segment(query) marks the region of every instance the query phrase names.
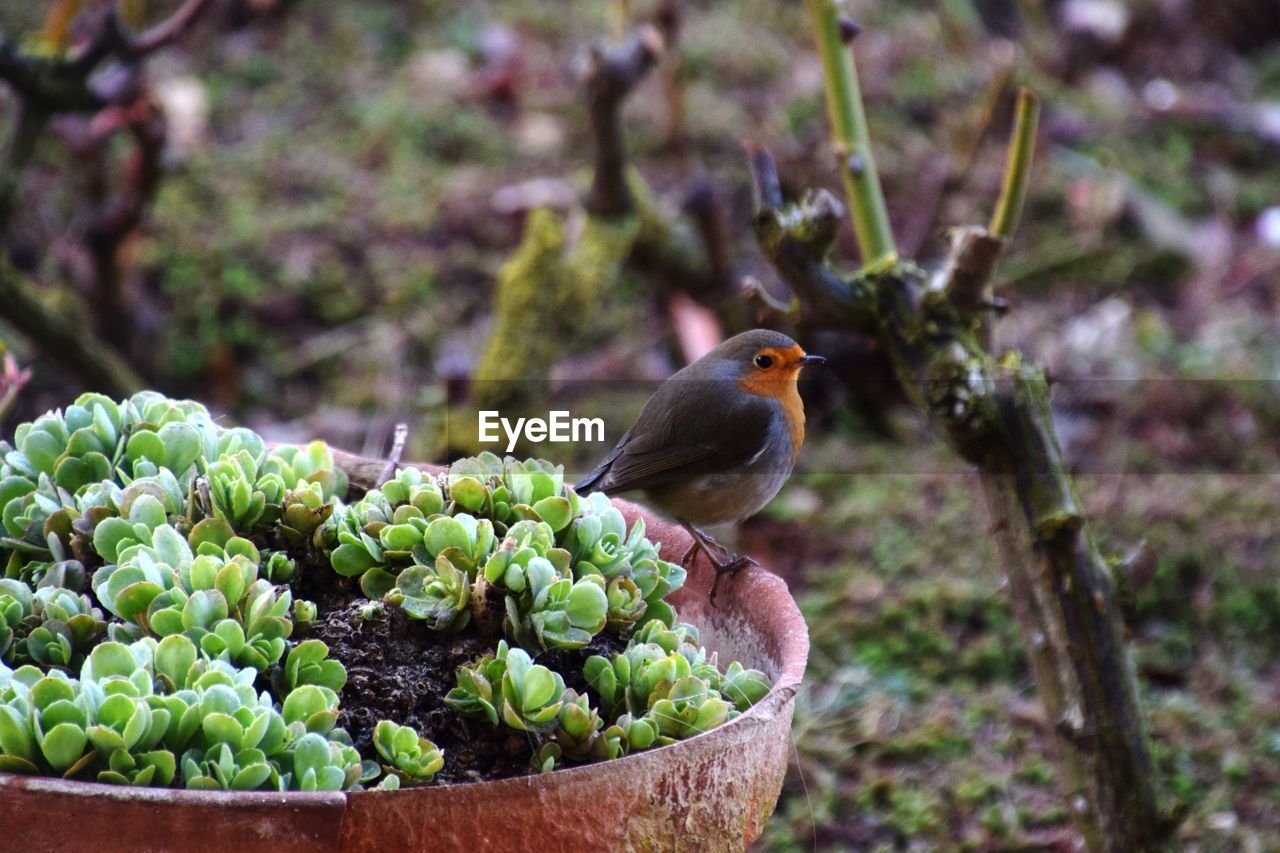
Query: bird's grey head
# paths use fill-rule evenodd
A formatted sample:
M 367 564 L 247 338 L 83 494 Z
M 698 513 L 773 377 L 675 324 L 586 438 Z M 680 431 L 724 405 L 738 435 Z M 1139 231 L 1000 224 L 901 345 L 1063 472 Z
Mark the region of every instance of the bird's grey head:
M 721 377 L 738 379 L 763 374 L 795 377 L 793 373 L 806 364 L 822 363 L 823 358 L 809 355 L 793 340 L 786 335 L 772 330 L 757 329 L 741 333 L 723 342 L 702 359 Z

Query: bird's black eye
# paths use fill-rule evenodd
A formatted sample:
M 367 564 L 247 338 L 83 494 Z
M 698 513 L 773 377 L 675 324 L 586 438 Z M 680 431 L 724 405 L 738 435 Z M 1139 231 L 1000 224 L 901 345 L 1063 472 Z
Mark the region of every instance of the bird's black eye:
M 769 369 L 773 364 L 773 359 L 767 355 L 762 354 L 756 356 L 754 359 L 754 364 L 761 369 Z

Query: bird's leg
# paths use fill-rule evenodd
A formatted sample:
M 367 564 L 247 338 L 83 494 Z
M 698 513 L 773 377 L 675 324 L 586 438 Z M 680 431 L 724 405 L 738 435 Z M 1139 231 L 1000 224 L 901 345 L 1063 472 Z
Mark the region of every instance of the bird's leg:
M 714 602 L 720 578 L 726 574 L 735 574 L 748 566 L 760 566 L 755 560 L 747 556 L 734 554 L 703 531 L 685 522 L 680 523 L 689 532 L 694 541 L 681 560 L 682 565 L 688 565 L 694 554 L 700 549 L 717 572 L 710 595 L 710 600 Z
M 707 534 L 695 527 L 685 522 L 680 522 L 682 527 L 691 535 L 693 542 L 684 554 L 680 563 L 688 568 L 697 552 L 702 551 L 714 565 L 718 565 L 720 561 L 716 559 L 715 554 L 727 557 L 728 553 L 726 548 L 718 543 Z

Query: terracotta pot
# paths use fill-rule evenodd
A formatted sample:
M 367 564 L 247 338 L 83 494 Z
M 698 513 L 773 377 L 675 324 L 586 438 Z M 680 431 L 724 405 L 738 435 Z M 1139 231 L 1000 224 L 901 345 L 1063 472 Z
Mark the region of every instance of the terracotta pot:
M 237 853 L 333 850 L 367 851 L 500 849 L 505 851 L 608 850 L 740 850 L 757 838 L 776 804 L 787 763 L 794 695 L 804 673 L 809 645 L 806 626 L 782 579 L 753 567 L 722 581 L 714 607 L 707 601 L 714 572 L 702 557 L 690 569 L 686 586 L 671 598 L 683 620 L 699 625 L 705 646 L 719 652 L 722 662 L 737 659 L 772 676 L 775 687 L 761 703 L 728 724 L 688 740 L 621 759 L 544 774 L 489 782 L 377 792 L 318 794 L 237 793 L 135 788 L 0 774 L 0 849 L 30 851 L 225 850 Z M 629 520 L 640 515 L 668 558 L 681 556 L 692 542 L 684 531 L 629 503 L 616 501 Z M 383 464 L 342 454 L 339 461 L 357 486 L 371 486 Z

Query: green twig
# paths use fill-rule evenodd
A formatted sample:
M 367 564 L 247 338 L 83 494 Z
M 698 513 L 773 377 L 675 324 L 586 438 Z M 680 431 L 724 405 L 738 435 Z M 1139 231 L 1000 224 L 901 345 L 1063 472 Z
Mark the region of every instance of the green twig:
M 1030 168 L 1033 159 L 1039 112 L 1039 100 L 1029 89 L 1021 88 L 1019 92 L 1014 129 L 1011 138 L 1001 193 L 988 230 L 994 235 L 1007 239 L 1011 238 L 1017 226 L 1025 198 Z
M 856 34 L 856 26 L 842 19 L 833 0 L 806 0 L 815 27 L 819 51 L 823 62 L 827 103 L 856 235 L 864 264 L 869 264 L 897 252 L 873 154 L 855 66 L 846 38 Z

